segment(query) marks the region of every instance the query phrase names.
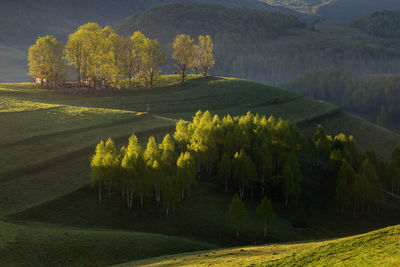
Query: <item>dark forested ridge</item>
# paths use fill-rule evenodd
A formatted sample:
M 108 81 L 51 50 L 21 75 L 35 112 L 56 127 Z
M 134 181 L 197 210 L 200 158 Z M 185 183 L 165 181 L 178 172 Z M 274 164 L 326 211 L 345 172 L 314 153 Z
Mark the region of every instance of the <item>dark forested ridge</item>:
M 377 37 L 392 39 L 396 39 L 400 38 L 400 10 L 396 10 L 394 11 L 386 11 L 376 12 L 372 14 L 358 20 L 354 24 L 354 26 L 367 33 Z
M 76 0 L 66 1 L 57 0 L 53 1 L 47 0 L 3 0 L 0 12 L 0 41 L 13 44 L 24 44 L 28 45 L 27 40 L 31 42 L 33 38 L 43 34 L 54 34 L 59 39 L 65 39 L 69 33 L 79 25 L 92 21 L 102 25 L 105 24 L 111 25 L 130 15 L 134 12 L 142 11 L 152 6 L 159 4 L 175 2 L 195 2 L 220 3 L 229 6 L 244 6 L 252 8 L 273 10 L 295 14 L 296 12 L 286 9 L 277 7 L 273 7 L 255 0 L 247 0 L 243 1 L 235 0 L 222 1 L 218 0 L 200 0 L 196 1 L 182 0 L 148 0 L 144 1 L 136 0 L 131 1 L 127 0 L 88 0 L 80 1 Z
M 352 21 L 377 11 L 388 10 L 394 10 L 400 8 L 400 1 L 394 0 L 336 0 L 327 5 L 321 6 L 316 14 L 326 19 L 336 21 Z
M 354 31 L 348 38 L 338 34 L 331 34 L 331 29 L 324 29 L 314 28 L 301 22 L 297 18 L 279 13 L 274 13 L 241 8 L 229 8 L 221 6 L 198 4 L 172 4 L 154 7 L 147 11 L 132 16 L 116 26 L 116 30 L 125 35 L 131 34 L 135 31 L 139 30 L 150 36 L 159 40 L 163 47 L 170 48 L 173 40 L 177 33 L 189 33 L 193 36 L 201 34 L 210 34 L 214 41 L 216 65 L 213 74 L 223 76 L 231 76 L 250 79 L 263 82 L 274 83 L 291 80 L 305 71 L 317 68 L 325 68 L 334 67 L 338 69 L 350 71 L 356 74 L 363 74 L 395 72 L 399 70 L 399 56 L 397 51 L 386 48 L 382 45 L 372 45 L 354 37 L 361 33 L 346 26 L 339 30 Z M 171 63 L 166 71 L 173 71 Z
M 325 19 L 336 21 L 352 21 L 377 11 L 400 9 L 400 2 L 396 0 L 260 0 L 274 6 L 280 6 L 292 9 L 303 13 L 314 14 Z
M 336 0 L 262 0 L 262 1 L 275 6 L 281 6 L 293 9 L 299 12 L 310 13 L 315 13 L 317 12 L 319 7 L 332 3 L 332 2 Z

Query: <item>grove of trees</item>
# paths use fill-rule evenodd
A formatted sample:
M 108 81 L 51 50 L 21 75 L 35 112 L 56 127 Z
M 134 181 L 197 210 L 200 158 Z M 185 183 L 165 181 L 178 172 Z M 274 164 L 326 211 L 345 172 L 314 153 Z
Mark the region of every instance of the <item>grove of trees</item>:
M 29 75 L 40 80 L 50 86 L 58 86 L 64 83 L 71 68 L 75 74 L 77 83 L 81 86 L 83 84 L 95 88 L 120 87 L 120 81 L 127 80 L 129 85 L 132 86 L 132 79 L 136 78 L 141 86 L 153 87 L 155 81 L 161 73 L 161 65 L 167 63 L 168 59 L 157 40 L 148 38 L 138 30 L 132 35 L 124 38 L 119 35 L 110 27 L 101 28 L 97 23 L 89 23 L 79 27 L 77 31 L 70 35 L 65 47 L 52 36 L 48 36 L 38 39 L 36 43 L 30 47 L 28 56 L 29 64 Z M 204 77 L 215 62 L 213 56 L 213 44 L 209 35 L 204 36 L 200 35 L 198 44 L 194 44 L 194 40 L 188 35 L 179 34 L 175 39 L 172 57 L 176 60 L 182 75 L 182 83 L 188 70 L 193 68 L 197 74 L 197 69 L 202 69 Z
M 264 225 L 264 236 L 266 236 L 266 229 L 273 217 L 272 206 L 267 197 L 282 201 L 282 205 L 296 207 L 301 204 L 301 194 L 304 190 L 302 166 L 306 164 L 330 173 L 336 177 L 334 195 L 340 214 L 349 211 L 354 216 L 380 211 L 384 207 L 385 201 L 384 192 L 396 193 L 400 191 L 400 150 L 394 150 L 392 159 L 385 161 L 377 159 L 373 151 L 358 153 L 354 137 L 342 134 L 332 137 L 325 134 L 322 126 L 318 126 L 314 138 L 304 138 L 290 122 L 272 117 L 267 118 L 249 113 L 243 116 L 232 117 L 228 115 L 222 118 L 207 111 L 198 111 L 191 122 L 180 120 L 173 135 L 167 134 L 160 144 L 151 136 L 145 147 L 141 146 L 136 136 L 132 135 L 127 146 L 117 150 L 112 140 L 102 141 L 97 145 L 91 164 L 91 184 L 98 192 L 98 196 L 100 203 L 105 195 L 120 194 L 128 209 L 132 209 L 136 204 L 142 208 L 144 201 L 149 201 L 164 209 L 166 216 L 175 210 L 176 203 L 190 197 L 191 188 L 200 180 L 207 179 L 212 181 L 227 192 L 237 193 L 230 208 L 230 215 L 239 235 L 239 228 L 246 216 L 242 206 L 237 199 L 254 198 L 262 199 L 256 215 Z

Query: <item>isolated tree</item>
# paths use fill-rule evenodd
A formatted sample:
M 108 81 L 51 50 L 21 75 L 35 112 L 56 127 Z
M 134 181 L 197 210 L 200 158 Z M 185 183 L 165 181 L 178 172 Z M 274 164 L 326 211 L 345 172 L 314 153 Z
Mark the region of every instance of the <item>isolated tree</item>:
M 195 55 L 193 47 L 193 43 L 194 41 L 189 35 L 179 34 L 181 35 L 177 35 L 173 43 L 173 52 L 172 57 L 177 63 L 180 69 L 182 78 L 182 84 L 185 80 L 185 78 L 187 70 L 192 64 Z
M 129 85 L 131 86 L 132 82 L 132 79 L 134 75 L 135 63 L 136 63 L 133 51 L 135 49 L 134 44 L 134 43 L 131 37 L 127 37 L 123 39 L 122 45 L 120 53 L 121 53 L 121 67 L 120 65 L 121 70 L 120 70 L 124 77 L 128 78 Z
M 166 210 L 166 216 L 168 216 L 170 209 L 172 203 L 173 208 L 175 206 L 175 202 L 179 200 L 179 188 L 176 169 L 177 155 L 175 151 L 175 144 L 170 134 L 166 134 L 162 142 L 159 147 L 161 154 L 161 170 L 162 180 L 161 184 L 163 195 L 163 204 Z
M 323 128 L 322 125 L 318 125 L 316 131 L 314 138 L 315 148 L 316 146 L 318 157 L 318 166 L 321 166 L 322 163 L 327 160 L 328 156 L 329 156 L 330 144 L 328 137 L 326 136 Z
M 296 207 L 298 203 L 298 197 L 301 192 L 302 188 L 301 187 L 302 179 L 302 175 L 299 163 L 296 155 L 294 151 L 291 151 L 289 154 L 288 158 L 288 162 L 290 166 L 291 171 L 293 175 L 294 190 L 293 193 L 295 195 L 296 199 Z
M 104 41 L 101 50 L 102 55 L 103 53 L 103 58 L 101 66 L 101 78 L 106 79 L 113 81 L 117 81 L 121 74 L 122 73 L 123 55 L 124 39 L 113 31 L 110 27 L 105 27 L 103 30 Z
M 229 211 L 232 223 L 236 226 L 236 238 L 239 239 L 239 235 L 240 227 L 245 220 L 246 220 L 247 214 L 244 203 L 241 199 L 236 193 L 232 200 L 229 209 Z
M 91 160 L 91 165 L 90 163 L 91 171 L 90 182 L 91 186 L 97 188 L 98 190 L 98 197 L 100 204 L 102 200 L 102 188 L 104 183 L 105 171 L 104 162 L 103 164 L 103 159 L 106 153 L 106 149 L 104 141 L 100 141 L 97 145 L 95 150 L 95 154 L 93 156 Z
M 229 157 L 226 153 L 224 153 L 220 162 L 218 170 L 218 174 L 221 180 L 222 179 L 224 181 L 225 187 L 225 191 L 228 192 L 228 181 L 230 180 L 231 174 L 231 161 Z
M 36 43 L 29 48 L 28 60 L 29 70 L 29 75 L 34 78 L 39 78 L 41 81 L 42 86 L 43 84 L 43 80 L 53 83 L 60 83 L 64 80 L 65 76 L 64 48 L 62 44 L 56 40 L 55 36 L 48 36 L 44 37 L 41 37 L 37 39 Z
M 161 160 L 161 154 L 155 139 L 154 136 L 151 136 L 148 141 L 146 148 L 144 152 L 144 160 L 145 160 L 148 172 L 148 176 L 152 178 L 155 194 L 155 196 L 157 204 L 160 204 L 161 198 L 161 168 L 160 164 Z
M 193 157 L 192 156 L 189 152 L 184 152 L 186 153 L 181 153 L 178 159 L 176 164 L 177 166 L 177 178 L 181 193 L 181 199 L 183 200 L 185 197 L 185 190 L 187 190 L 189 198 L 190 196 L 190 190 L 191 186 L 195 183 L 196 173 L 196 169 Z
M 132 209 L 135 191 L 137 186 L 140 196 L 141 208 L 143 205 L 143 196 L 146 182 L 145 179 L 143 156 L 143 150 L 138 141 L 137 137 L 133 134 L 129 139 L 129 143 L 125 150 L 125 154 L 121 162 L 121 166 L 124 170 L 125 177 L 124 181 L 123 181 L 125 185 L 123 189 L 121 189 L 126 191 L 127 208 Z
M 68 41 L 66 45 L 66 56 L 72 66 L 74 67 L 77 78 L 78 84 L 84 79 L 95 76 L 98 74 L 101 61 L 101 57 L 100 53 L 103 42 L 102 28 L 98 24 L 94 23 L 87 23 L 87 24 L 80 26 L 77 31 L 69 36 Z
M 119 165 L 118 159 L 118 155 L 114 142 L 111 138 L 108 138 L 106 142 L 105 143 L 105 154 L 103 155 L 103 159 L 104 175 L 103 180 L 106 187 L 107 187 L 108 197 L 110 199 L 111 192 L 113 185 L 115 182 L 119 173 L 118 171 Z
M 175 174 L 176 172 L 176 166 L 177 154 L 175 151 L 175 144 L 170 134 L 168 134 L 163 138 L 163 142 L 159 145 L 159 149 L 161 154 L 161 162 L 163 166 L 164 175 L 167 176 L 171 176 Z
M 203 36 L 199 35 L 199 42 L 198 46 L 199 52 L 198 51 L 199 55 L 200 53 L 198 61 L 203 71 L 203 75 L 206 76 L 207 74 L 209 69 L 213 66 L 214 66 L 215 62 L 213 54 L 213 42 L 210 36 L 209 35 Z
M 273 209 L 272 208 L 271 201 L 266 197 L 264 197 L 261 201 L 259 205 L 257 207 L 256 212 L 258 219 L 264 223 L 264 239 L 266 239 L 267 235 L 267 225 L 271 223 L 274 217 Z
M 183 120 L 179 120 L 176 125 L 176 129 L 173 136 L 174 136 L 175 141 L 176 140 L 181 151 L 182 152 L 183 152 L 185 148 L 186 148 L 190 141 L 191 135 L 189 131 L 189 124 L 188 122 Z
M 294 175 L 293 173 L 290 165 L 288 161 L 284 166 L 282 173 L 282 179 L 283 177 L 282 184 L 283 194 L 285 198 L 285 206 L 287 206 L 289 201 L 289 198 L 295 194 L 296 187 L 295 186 Z
M 194 55 L 193 60 L 191 66 L 193 69 L 196 75 L 198 75 L 199 69 L 201 69 L 201 51 L 199 46 L 195 44 L 194 46 L 193 44 L 193 49 Z
M 152 89 L 154 84 L 154 79 L 159 76 L 161 72 L 161 67 L 160 69 L 161 64 L 167 63 L 167 58 L 166 53 L 162 52 L 161 47 L 157 40 L 153 40 L 146 38 L 143 45 L 143 52 L 141 62 L 141 66 L 140 71 L 141 75 L 139 75 L 144 81 L 147 85 L 149 83 Z
M 235 180 L 235 181 L 238 185 L 239 196 L 242 198 L 244 197 L 244 193 L 246 188 L 250 185 L 251 181 L 256 177 L 256 170 L 254 164 L 249 156 L 245 153 L 243 149 L 238 153 L 236 153 L 232 162 L 233 176 Z
M 145 50 L 145 43 L 147 38 L 146 37 L 142 32 L 138 31 L 136 31 L 131 37 L 133 48 L 132 52 L 133 56 L 133 73 L 139 80 L 143 80 L 143 79 L 140 75 L 144 74 L 141 72 L 143 61 Z
M 341 207 L 341 211 L 342 215 L 344 212 L 344 208 L 350 203 L 352 195 L 355 193 L 351 192 L 352 186 L 355 180 L 355 173 L 351 165 L 345 160 L 343 160 L 342 164 L 338 172 L 336 180 L 336 199 Z

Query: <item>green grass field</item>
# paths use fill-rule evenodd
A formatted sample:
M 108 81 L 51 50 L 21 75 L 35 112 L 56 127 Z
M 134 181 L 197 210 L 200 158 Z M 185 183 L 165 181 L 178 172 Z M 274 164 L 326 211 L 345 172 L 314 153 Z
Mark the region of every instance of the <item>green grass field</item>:
M 207 182 L 198 182 L 191 199 L 177 206 L 176 214 L 166 219 L 161 209 L 155 208 L 149 202 L 146 211 L 135 210 L 131 213 L 122 208 L 117 197 L 100 205 L 88 187 L 89 161 L 97 141 L 112 137 L 119 147 L 126 144 L 128 137 L 135 132 L 143 144 L 151 134 L 158 139 L 167 132 L 172 132 L 177 119 L 190 119 L 198 109 L 209 110 L 220 115 L 239 115 L 250 111 L 291 120 L 303 133 L 312 135 L 317 124 L 321 123 L 329 134 L 344 132 L 355 136 L 360 149 L 375 149 L 382 158 L 389 155 L 395 146 L 400 147 L 400 136 L 357 117 L 343 112 L 334 105 L 300 96 L 277 88 L 240 79 L 190 76 L 184 85 L 177 84 L 179 77 L 171 75 L 163 78 L 158 88 L 88 95 L 66 94 L 38 88 L 32 84 L 0 84 L 0 189 L 0 265 L 102 266 L 184 252 L 250 244 L 263 242 L 260 226 L 254 218 L 255 203 L 248 202 L 249 219 L 244 226 L 242 239 L 238 243 L 234 237 L 234 227 L 230 225 L 227 207 L 231 198 Z M 325 214 L 304 215 L 302 210 L 286 209 L 280 204 L 275 204 L 277 217 L 270 229 L 268 242 L 283 242 L 329 238 L 363 232 L 400 222 L 399 216 L 385 215 L 378 219 L 341 218 L 329 212 Z M 291 224 L 302 216 L 311 216 L 311 225 L 306 228 L 296 228 Z M 308 176 L 320 175 L 311 171 Z M 395 199 L 390 205 L 398 205 Z
M 162 257 L 118 265 L 122 267 L 142 265 L 151 266 L 400 266 L 400 248 L 399 244 L 400 240 L 400 226 L 395 226 L 356 236 L 345 238 L 326 241 L 315 242 L 279 244 L 274 244 L 266 246 L 255 246 L 239 248 L 205 251 L 207 252 L 190 253 L 166 256 Z

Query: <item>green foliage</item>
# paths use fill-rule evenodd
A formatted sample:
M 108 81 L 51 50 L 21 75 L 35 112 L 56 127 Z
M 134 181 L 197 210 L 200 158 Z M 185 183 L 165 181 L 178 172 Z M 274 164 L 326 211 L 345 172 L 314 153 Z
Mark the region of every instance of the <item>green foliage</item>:
M 193 61 L 195 56 L 195 50 L 194 52 L 193 42 L 194 42 L 189 35 L 182 34 L 178 35 L 177 35 L 172 45 L 173 49 L 173 52 L 172 57 L 177 63 L 181 73 L 182 77 L 182 82 L 184 82 L 186 73 L 188 67 L 193 65 Z
M 65 70 L 64 53 L 64 49 L 62 44 L 56 40 L 54 36 L 45 36 L 47 37 L 38 38 L 35 44 L 30 47 L 28 55 L 29 74 L 31 77 L 40 79 L 42 84 L 45 83 L 48 85 L 54 85 L 59 84 L 63 82 L 65 78 Z
M 247 218 L 247 214 L 245 206 L 243 201 L 239 198 L 238 194 L 235 194 L 229 207 L 229 212 L 231 219 L 232 223 L 235 225 L 237 230 L 236 234 L 237 240 L 239 237 L 239 232 L 240 226 L 246 219 Z
M 274 218 L 274 213 L 272 207 L 271 201 L 266 197 L 264 197 L 261 201 L 259 205 L 257 207 L 256 212 L 258 219 L 264 223 L 264 239 L 266 239 L 267 233 L 267 224 L 270 224 Z

